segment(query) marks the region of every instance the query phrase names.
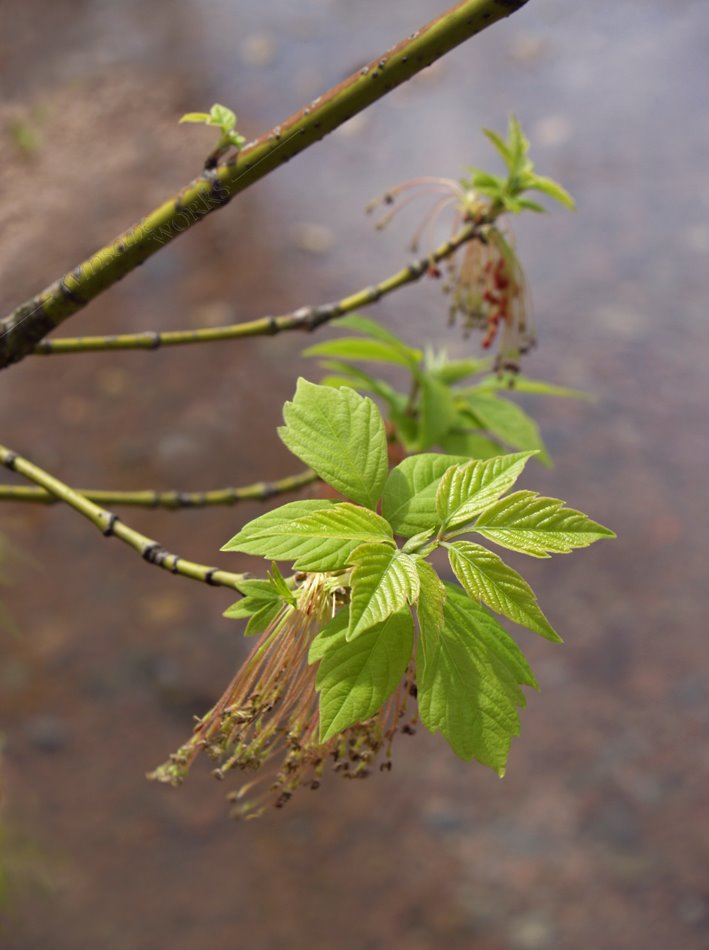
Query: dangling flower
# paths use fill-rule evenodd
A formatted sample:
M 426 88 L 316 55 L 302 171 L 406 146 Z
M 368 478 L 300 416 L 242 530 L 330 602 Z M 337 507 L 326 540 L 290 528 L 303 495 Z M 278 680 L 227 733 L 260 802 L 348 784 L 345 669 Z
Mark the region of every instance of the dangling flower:
M 476 220 L 477 215 L 487 207 L 475 201 L 475 195 L 461 183 L 453 179 L 442 177 L 424 176 L 403 182 L 372 201 L 367 207 L 367 213 L 371 213 L 382 205 L 392 206 L 376 223 L 378 231 L 387 226 L 398 213 L 422 195 L 438 196 L 429 211 L 426 213 L 411 239 L 409 246 L 414 253 L 418 251 L 422 238 L 427 235 L 429 243 L 429 254 L 432 250 L 432 235 L 442 213 L 447 209 L 452 210 L 452 223 L 451 234 L 457 230 L 465 220 Z M 404 195 L 403 200 L 398 200 Z
M 489 350 L 497 341 L 498 349 L 494 366 L 496 373 L 519 372 L 519 359 L 534 345 L 534 334 L 527 313 L 525 278 L 512 244 L 503 235 L 497 227 L 490 226 L 485 233 L 471 240 L 462 250 L 462 261 L 452 258 L 448 261 L 448 277 L 443 290 L 451 295 L 449 318 L 451 325 L 460 314 L 466 334 L 476 328 L 484 332 L 481 347 Z
M 399 212 L 421 194 L 438 196 L 419 224 L 410 243 L 411 250 L 417 251 L 423 237 L 427 238 L 429 256 L 433 249 L 432 235 L 444 211 L 451 214 L 451 236 L 468 222 L 477 225 L 467 242 L 447 259 L 447 277 L 441 289 L 450 296 L 449 323 L 453 324 L 459 314 L 462 318 L 464 331 L 479 330 L 484 334 L 480 346 L 489 350 L 497 341 L 498 350 L 495 360 L 495 370 L 499 373 L 519 371 L 519 358 L 533 346 L 534 339 L 527 313 L 524 275 L 512 245 L 494 223 L 501 209 L 493 210 L 493 205 L 476 191 L 469 182 L 437 177 L 424 177 L 401 183 L 369 204 L 368 213 L 382 205 L 393 206 L 377 222 L 377 229 L 385 227 Z M 441 270 L 434 263 L 427 272 L 433 277 L 441 277 Z
M 317 665 L 308 665 L 308 655 L 313 639 L 341 604 L 341 588 L 335 587 L 332 574 L 306 574 L 296 593 L 296 605 L 285 604 L 268 626 L 214 708 L 197 721 L 193 736 L 161 766 L 147 777 L 179 786 L 201 749 L 218 764 L 213 774 L 221 780 L 232 770 L 259 773 L 229 795 L 235 817 L 255 818 L 270 806 L 282 808 L 299 787 L 318 788 L 327 764 L 346 778 L 365 778 L 380 753 L 385 757 L 378 767 L 383 771 L 391 769 L 391 746 L 396 731 L 413 731 L 410 721 L 402 727 L 408 700 L 415 692 L 413 672 L 407 674 L 397 690 L 374 718 L 346 729 L 323 743 L 319 740 L 319 717 L 316 684 Z

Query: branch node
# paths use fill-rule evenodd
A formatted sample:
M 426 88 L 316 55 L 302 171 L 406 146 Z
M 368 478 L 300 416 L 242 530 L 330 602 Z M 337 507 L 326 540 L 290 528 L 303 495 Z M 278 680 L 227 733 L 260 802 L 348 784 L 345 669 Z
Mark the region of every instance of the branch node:
M 161 553 L 165 553 L 161 545 L 157 542 L 152 542 L 144 547 L 141 553 L 143 559 L 152 564 L 158 564 L 160 555 Z
M 111 537 L 114 533 L 116 523 L 120 520 L 118 516 L 114 513 L 110 513 L 106 526 L 103 530 L 103 535 L 106 537 Z

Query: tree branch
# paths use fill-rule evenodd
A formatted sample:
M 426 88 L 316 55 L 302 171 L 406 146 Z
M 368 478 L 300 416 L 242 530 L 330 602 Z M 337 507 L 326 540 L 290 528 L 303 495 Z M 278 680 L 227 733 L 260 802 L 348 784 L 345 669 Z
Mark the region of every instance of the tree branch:
M 189 561 L 164 549 L 158 542 L 127 526 L 114 514 L 91 501 L 61 481 L 6 447 L 0 444 L 0 463 L 10 470 L 16 472 L 64 502 L 84 516 L 106 537 L 117 537 L 136 551 L 147 562 L 170 572 L 214 586 L 222 586 L 240 591 L 240 586 L 247 576 Z
M 307 469 L 300 473 L 274 481 L 264 481 L 238 488 L 231 487 L 200 492 L 146 490 L 126 491 L 75 489 L 78 494 L 97 504 L 170 509 L 200 508 L 218 506 L 230 506 L 246 500 L 261 501 L 301 488 L 316 481 L 318 477 L 312 470 Z M 34 503 L 50 505 L 63 500 L 44 488 L 8 485 L 0 485 L 0 502 L 7 501 Z
M 158 332 L 148 331 L 128 334 L 43 340 L 34 347 L 34 355 L 48 355 L 110 350 L 154 350 L 161 347 L 230 340 L 260 335 L 272 335 L 289 330 L 313 330 L 330 321 L 353 311 L 373 304 L 394 291 L 421 278 L 432 265 L 451 256 L 460 246 L 481 233 L 486 223 L 478 221 L 466 224 L 448 241 L 436 248 L 429 256 L 415 260 L 395 274 L 377 284 L 369 286 L 335 302 L 313 307 L 303 307 L 286 315 L 270 316 L 237 324 L 199 329 Z
M 0 321 L 0 369 L 25 357 L 49 332 L 205 216 L 228 203 L 237 194 L 325 136 L 465 40 L 524 6 L 528 0 L 464 0 L 334 87 L 278 126 L 243 148 L 236 157 L 205 172 L 131 228 Z

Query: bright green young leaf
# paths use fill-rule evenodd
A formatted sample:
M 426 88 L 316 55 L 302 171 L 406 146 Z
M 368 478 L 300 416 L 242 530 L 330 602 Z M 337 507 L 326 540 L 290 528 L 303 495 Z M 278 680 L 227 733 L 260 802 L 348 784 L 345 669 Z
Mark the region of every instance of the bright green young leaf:
M 526 189 L 540 191 L 560 203 L 569 210 L 575 210 L 576 206 L 574 199 L 561 185 L 552 179 L 534 174 L 524 177 L 523 184 Z
M 280 571 L 276 563 L 272 562 L 270 574 L 270 580 L 274 588 L 281 596 L 284 600 L 295 605 L 296 600 L 294 595 Z
M 416 415 L 404 410 L 398 409 L 390 412 L 389 416 L 389 420 L 395 431 L 397 440 L 404 448 L 409 453 L 418 451 L 421 443 L 419 422 Z
M 420 388 L 420 426 L 419 435 L 420 443 L 419 448 L 423 451 L 438 445 L 441 437 L 454 425 L 458 417 L 454 393 L 451 388 L 429 374 L 425 374 L 421 379 Z
M 409 610 L 400 611 L 362 633 L 353 640 L 348 640 L 349 610 L 344 607 L 316 637 L 310 649 L 309 662 L 320 662 L 317 673 L 316 688 L 319 693 L 320 741 L 325 742 L 338 733 L 359 722 L 365 722 L 376 714 L 401 683 L 412 655 L 413 643 L 413 624 Z
M 337 320 L 336 327 L 350 329 L 387 344 L 401 353 L 409 362 L 412 367 L 417 367 L 422 355 L 418 349 L 410 347 L 394 334 L 374 319 L 358 314 L 351 314 Z
M 479 514 L 513 486 L 534 452 L 524 452 L 498 456 L 484 460 L 473 460 L 448 468 L 440 481 L 436 495 L 436 509 L 439 522 L 449 533 L 471 521 L 475 515 Z
M 513 175 L 518 176 L 526 171 L 531 170 L 532 165 L 527 158 L 530 145 L 529 141 L 524 134 L 521 125 L 515 115 L 511 113 L 508 123 L 508 131 L 507 146 L 511 159 L 511 171 Z
M 428 645 L 436 642 L 444 622 L 444 606 L 446 599 L 446 590 L 432 566 L 426 560 L 420 559 L 416 563 L 420 584 L 420 593 L 417 608 L 419 627 L 426 633 L 421 642 L 424 649 Z
M 456 428 L 451 430 L 442 437 L 439 443 L 444 452 L 453 455 L 463 456 L 467 458 L 482 459 L 490 458 L 504 454 L 505 451 L 501 445 L 474 431 Z
M 396 534 L 408 538 L 428 529 L 438 527 L 439 523 L 435 501 L 438 484 L 445 471 L 451 466 L 468 461 L 466 456 L 451 456 L 432 453 L 425 453 L 407 458 L 392 470 L 385 485 L 382 500 L 382 512 Z
M 320 363 L 324 367 L 340 374 L 344 378 L 332 377 L 327 377 L 321 381 L 321 385 L 339 386 L 346 385 L 358 390 L 371 392 L 380 397 L 388 406 L 392 412 L 403 410 L 407 401 L 407 397 L 382 380 L 374 377 L 357 367 L 344 362 L 327 360 Z
M 390 363 L 410 368 L 412 360 L 397 349 L 384 342 L 358 337 L 346 337 L 326 341 L 312 346 L 304 351 L 303 355 L 307 357 L 325 357 L 339 359 L 360 360 Z M 422 357 L 419 351 L 412 351 L 418 354 L 416 362 Z
M 435 529 L 430 528 L 408 539 L 402 548 L 404 553 L 416 553 L 425 556 L 432 550 L 431 539 Z M 422 553 L 422 549 L 426 549 L 425 553 Z
M 501 200 L 505 211 L 514 214 L 520 214 L 524 209 L 524 205 L 523 203 L 524 199 L 509 193 L 507 193 L 501 196 Z
M 530 378 L 519 374 L 512 377 L 512 386 L 508 380 L 502 379 L 496 373 L 484 378 L 475 388 L 482 391 L 495 390 L 503 390 L 553 396 L 563 398 L 569 398 L 581 400 L 592 400 L 592 396 L 584 391 L 556 385 L 542 380 Z
M 383 420 L 374 402 L 345 387 L 336 389 L 311 383 L 301 378 L 292 402 L 287 402 L 284 407 L 285 426 L 279 428 L 278 432 L 285 445 L 321 477 L 345 496 L 360 504 L 373 509 L 376 505 L 387 477 L 388 466 L 386 438 Z
M 320 571 L 334 571 L 345 567 L 352 552 L 364 542 L 383 542 L 393 547 L 393 538 L 390 525 L 373 511 L 349 503 L 315 502 L 299 501 L 286 504 L 249 522 L 223 549 L 258 555 L 271 559 L 292 561 L 295 570 Z
M 505 179 L 486 172 L 472 166 L 468 166 L 468 171 L 470 175 L 469 179 L 463 181 L 463 185 L 489 195 L 498 195 L 504 191 L 506 183 Z
M 593 521 L 581 512 L 566 507 L 564 502 L 554 498 L 544 497 L 530 491 L 519 491 L 501 499 L 481 513 L 472 530 L 503 547 L 540 558 L 548 557 L 553 553 L 569 553 L 572 549 L 586 547 L 598 540 L 617 536 L 611 530 Z
M 473 417 L 492 436 L 500 439 L 517 449 L 539 450 L 539 460 L 548 465 L 550 464 L 550 459 L 541 437 L 537 423 L 518 405 L 491 392 L 472 389 L 466 392 L 464 398 Z
M 546 209 L 537 202 L 525 197 L 520 197 L 515 200 L 519 210 L 528 210 L 537 213 L 546 213 Z
M 511 150 L 499 134 L 490 129 L 484 129 L 483 132 L 497 150 L 503 159 L 509 171 L 513 173 L 514 169 L 515 159 Z
M 475 639 L 483 646 L 496 669 L 499 678 L 518 685 L 527 685 L 539 691 L 539 685 L 524 655 L 515 641 L 500 624 L 486 609 L 471 601 L 467 594 L 454 584 L 446 583 L 444 587 L 447 600 L 451 601 L 451 612 L 458 610 L 459 615 L 468 616 L 469 622 L 474 622 Z M 521 701 L 520 705 L 524 705 L 524 694 L 520 692 Z
M 446 385 L 450 386 L 470 377 L 486 371 L 490 365 L 490 361 L 486 359 L 462 359 L 460 360 L 447 360 L 429 371 L 435 378 Z
M 242 582 L 243 598 L 224 611 L 224 616 L 231 619 L 249 618 L 244 635 L 249 636 L 263 632 L 284 604 L 290 603 L 292 596 L 291 592 L 287 590 L 288 598 L 284 597 L 282 592 L 272 580 L 264 580 L 256 579 Z
M 466 760 L 476 759 L 504 776 L 511 738 L 520 733 L 517 708 L 526 705 L 521 685 L 536 686 L 536 681 L 526 661 L 514 642 L 496 621 L 457 587 L 445 584 L 444 627 L 432 637 L 424 624 L 421 631 L 421 650 L 417 657 L 418 706 L 423 724 L 433 733 L 440 731 L 448 741 L 456 754 Z
M 351 584 L 350 620 L 347 638 L 352 639 L 418 599 L 420 586 L 415 557 L 382 544 L 363 544 L 350 556 L 350 562 L 354 567 Z
M 539 607 L 533 590 L 518 573 L 502 561 L 500 557 L 482 546 L 466 541 L 458 541 L 448 545 L 449 560 L 454 573 L 468 594 L 500 614 L 554 642 L 562 642 Z
M 185 114 L 179 119 L 179 123 L 207 123 L 210 117 L 208 113 L 194 112 Z
M 220 104 L 214 104 L 211 108 L 208 121 L 210 125 L 214 125 L 226 132 L 233 130 L 236 126 L 237 118 L 234 112 L 227 107 Z

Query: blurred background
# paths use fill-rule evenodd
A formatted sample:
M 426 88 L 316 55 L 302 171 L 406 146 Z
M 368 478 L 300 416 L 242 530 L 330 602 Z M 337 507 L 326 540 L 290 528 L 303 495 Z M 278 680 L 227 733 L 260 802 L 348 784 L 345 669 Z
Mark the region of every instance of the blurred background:
M 456 759 L 443 740 L 423 733 L 396 741 L 393 773 L 360 783 L 331 780 L 317 793 L 303 792 L 286 810 L 244 825 L 229 822 L 223 793 L 202 764 L 180 792 L 153 786 L 142 778 L 188 735 L 193 715 L 209 707 L 245 654 L 239 625 L 221 618 L 231 595 L 153 570 L 69 510 L 4 504 L 0 517 L 15 583 L 0 594 L 18 630 L 0 638 L 0 728 L 5 742 L 0 850 L 0 943 L 6 950 L 281 948 L 366 948 L 510 950 L 704 948 L 709 946 L 709 681 L 707 675 L 707 441 L 706 304 L 709 297 L 709 110 L 709 14 L 702 0 L 596 0 L 592 3 L 533 0 L 523 10 L 474 39 L 186 234 L 66 324 L 70 334 L 215 325 L 333 299 L 399 269 L 416 216 L 378 234 L 362 210 L 369 199 L 400 180 L 425 173 L 457 177 L 466 163 L 496 167 L 481 126 L 503 130 L 513 109 L 530 136 L 539 171 L 561 180 L 579 201 L 576 215 L 561 211 L 519 222 L 516 243 L 530 282 L 540 344 L 524 371 L 596 394 L 595 404 L 528 398 L 557 465 L 529 470 L 524 485 L 562 498 L 618 531 L 618 541 L 552 561 L 524 563 L 525 573 L 566 642 L 561 648 L 516 630 L 543 688 L 524 711 L 505 779 Z M 197 174 L 214 137 L 209 130 L 176 125 L 180 114 L 226 102 L 248 136 L 262 132 L 441 11 L 442 0 L 300 0 L 176 0 L 147 4 L 132 0 L 2 0 L 0 42 L 0 308 L 4 313 L 70 268 Z M 76 486 L 202 489 L 273 477 L 297 470 L 273 431 L 299 372 L 317 378 L 318 368 L 298 355 L 313 338 L 287 335 L 189 350 L 28 359 L 0 377 L 0 439 Z M 188 557 L 240 570 L 254 565 L 215 552 L 259 506 L 174 513 L 125 511 L 128 522 Z M 477 354 L 477 341 L 448 328 L 439 286 L 430 280 L 369 310 L 412 343 L 445 345 L 456 356 Z

